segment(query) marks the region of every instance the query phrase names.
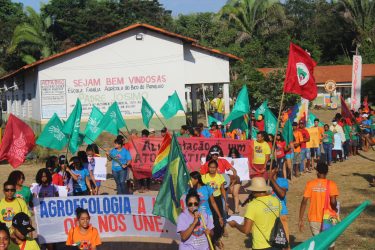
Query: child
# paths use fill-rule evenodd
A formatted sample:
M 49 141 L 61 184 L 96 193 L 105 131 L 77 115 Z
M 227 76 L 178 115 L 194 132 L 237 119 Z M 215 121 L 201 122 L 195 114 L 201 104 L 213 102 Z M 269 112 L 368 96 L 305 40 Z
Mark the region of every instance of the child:
M 332 150 L 334 142 L 334 136 L 333 132 L 329 129 L 329 125 L 327 124 L 324 125 L 323 143 L 324 152 L 326 157 L 326 162 L 328 166 L 331 166 L 332 158 Z
M 96 180 L 94 175 L 95 165 L 95 158 L 93 157 L 100 157 L 99 152 L 98 146 L 95 144 L 91 144 L 87 146 L 86 151 L 88 162 L 88 170 L 90 175 L 91 181 L 91 185 L 94 190 L 93 193 L 95 194 L 99 194 L 99 190 L 101 183 L 101 181 L 100 180 Z
M 334 135 L 334 139 L 332 152 L 333 162 L 336 163 L 337 157 L 338 154 L 340 162 L 344 161 L 343 160 L 342 151 L 343 149 L 342 144 L 342 140 L 341 135 L 337 132 L 335 132 Z
M 57 172 L 61 177 L 63 181 L 63 186 L 65 186 L 66 187 L 68 192 L 68 196 L 71 196 L 73 193 L 73 181 L 70 174 L 67 170 L 68 163 L 65 155 L 60 155 L 58 160 L 59 164 Z
M 59 197 L 58 188 L 53 184 L 52 183 L 52 178 L 51 173 L 45 168 L 41 168 L 37 173 L 36 177 L 36 181 L 38 185 L 34 193 L 33 192 L 34 197 L 40 198 L 53 197 Z

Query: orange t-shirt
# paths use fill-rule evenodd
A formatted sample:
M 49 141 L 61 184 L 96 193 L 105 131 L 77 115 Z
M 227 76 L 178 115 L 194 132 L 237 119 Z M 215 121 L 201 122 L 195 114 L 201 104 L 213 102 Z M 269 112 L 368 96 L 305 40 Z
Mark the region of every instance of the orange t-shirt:
M 79 229 L 79 226 L 75 226 L 75 227 L 70 229 L 68 235 L 67 242 L 66 240 L 66 245 L 73 245 L 73 244 L 79 247 L 79 249 L 85 249 L 90 250 L 92 246 L 93 247 L 101 244 L 101 242 L 99 234 L 97 229 L 91 226 L 90 225 L 86 234 L 82 234 Z
M 323 211 L 325 202 L 326 194 L 327 183 L 327 179 L 318 179 L 320 178 L 307 182 L 304 192 L 304 198 L 310 198 L 310 203 L 308 215 L 308 222 L 322 222 L 323 216 Z M 335 182 L 331 180 L 329 182 L 330 196 L 338 196 L 339 194 L 337 186 Z M 331 210 L 330 203 L 329 201 L 328 205 Z
M 294 138 L 294 142 L 297 143 L 301 143 L 299 142 L 303 141 L 303 136 L 301 132 L 297 130 L 298 131 L 293 131 Z M 296 152 L 301 152 L 301 148 L 300 145 L 297 147 L 293 147 L 295 153 Z
M 223 174 L 231 168 L 233 166 L 225 159 L 220 158 L 217 160 L 218 164 L 218 173 Z M 200 172 L 203 175 L 208 173 L 208 163 L 210 162 L 207 162 L 201 167 Z

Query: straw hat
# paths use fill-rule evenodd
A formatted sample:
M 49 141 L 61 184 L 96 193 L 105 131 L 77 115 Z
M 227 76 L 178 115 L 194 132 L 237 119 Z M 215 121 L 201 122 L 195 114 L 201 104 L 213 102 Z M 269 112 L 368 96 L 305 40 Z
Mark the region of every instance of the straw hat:
M 255 177 L 251 179 L 251 185 L 246 189 L 250 191 L 260 192 L 264 192 L 271 191 L 272 189 L 271 187 L 267 185 L 265 179 L 262 177 Z

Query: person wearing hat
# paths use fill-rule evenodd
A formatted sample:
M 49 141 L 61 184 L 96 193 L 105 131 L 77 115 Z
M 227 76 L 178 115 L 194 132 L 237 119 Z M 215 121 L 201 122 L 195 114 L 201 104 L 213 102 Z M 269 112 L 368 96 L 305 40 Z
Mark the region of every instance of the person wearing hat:
M 30 217 L 25 213 L 24 212 L 20 212 L 13 217 L 12 222 L 12 232 L 10 236 L 11 240 L 10 247 L 9 245 L 9 250 L 21 249 L 24 250 L 39 250 L 40 248 L 36 241 L 33 239 L 27 236 L 27 235 L 35 230 L 32 226 L 31 223 Z
M 218 126 L 216 122 L 212 122 L 210 126 L 212 128 L 209 131 L 212 139 L 213 138 L 222 138 L 222 134 L 220 130 L 219 131 Z
M 12 223 L 12 218 L 13 220 L 14 216 L 21 212 L 28 213 L 26 214 L 30 215 L 30 212 L 27 206 L 27 205 L 23 199 L 15 197 L 16 190 L 16 186 L 14 182 L 9 180 L 5 182 L 4 182 L 3 186 L 4 198 L 0 200 L 0 222 L 4 223 L 6 224 L 8 228 L 10 228 Z
M 275 197 L 271 195 L 272 188 L 266 184 L 266 180 L 262 177 L 254 177 L 251 181 L 251 185 L 246 189 L 251 192 L 252 200 L 248 203 L 244 217 L 245 217 L 244 223 L 241 225 L 234 221 L 229 221 L 228 224 L 232 227 L 247 235 L 247 234 L 252 233 L 252 249 L 271 249 L 271 245 L 268 243 L 270 235 L 275 223 L 276 218 L 280 216 L 281 209 L 281 205 L 279 200 Z
M 258 115 L 257 120 L 255 122 L 255 127 L 260 131 L 265 131 L 265 125 L 264 116 L 265 115 L 262 114 Z
M 297 122 L 293 122 L 292 124 L 293 134 L 294 139 L 293 140 L 293 149 L 294 153 L 293 162 L 293 167 L 295 174 L 296 177 L 299 177 L 301 174 L 299 168 L 300 170 L 301 156 L 301 147 L 300 147 L 302 140 L 303 142 L 303 137 L 301 133 L 298 129 L 298 124 Z
M 311 152 L 309 148 L 307 148 L 307 142 L 311 141 L 310 140 L 310 135 L 308 131 L 306 130 L 305 126 L 305 122 L 304 120 L 300 120 L 299 123 L 299 130 L 302 135 L 303 139 L 300 143 L 301 149 L 301 156 L 300 169 L 299 169 L 301 173 L 304 172 L 309 172 L 311 171 L 310 166 L 311 156 Z M 306 158 L 306 168 L 304 164 Z
M 59 163 L 58 170 L 58 174 L 62 177 L 63 181 L 63 186 L 67 187 L 68 192 L 68 196 L 71 196 L 73 193 L 73 178 L 72 180 L 71 175 L 67 170 L 68 166 L 68 162 L 65 155 L 60 155 L 58 159 L 58 165 Z
M 216 98 L 213 99 L 210 103 L 214 110 L 214 117 L 219 121 L 223 122 L 224 120 L 224 113 L 225 103 L 224 101 L 222 92 L 219 92 Z

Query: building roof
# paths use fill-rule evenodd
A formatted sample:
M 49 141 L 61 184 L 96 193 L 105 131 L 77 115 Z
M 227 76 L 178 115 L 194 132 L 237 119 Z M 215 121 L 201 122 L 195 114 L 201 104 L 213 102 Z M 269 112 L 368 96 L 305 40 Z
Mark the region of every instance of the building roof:
M 314 70 L 314 74 L 315 80 L 317 84 L 324 83 L 328 80 L 333 80 L 337 83 L 343 83 L 352 82 L 352 65 L 330 65 L 328 66 L 316 66 Z M 368 77 L 375 77 L 375 64 L 362 64 L 362 79 Z M 263 74 L 266 75 L 272 72 L 281 69 L 279 68 L 258 68 L 257 70 Z
M 180 39 L 187 43 L 189 43 L 194 47 L 207 51 L 211 52 L 211 53 L 223 56 L 233 60 L 242 60 L 242 59 L 232 54 L 223 52 L 219 50 L 199 45 L 196 39 L 191 38 L 181 35 L 150 25 L 141 23 L 137 23 L 116 31 L 95 39 L 88 42 L 68 49 L 62 52 L 58 53 L 46 58 L 42 59 L 30 64 L 24 66 L 6 75 L 1 77 L 0 80 L 4 80 L 17 74 L 21 72 L 35 67 L 46 62 L 60 57 L 73 52 L 89 46 L 96 43 L 103 41 L 107 39 L 137 28 L 145 28 L 164 35 L 171 37 Z

